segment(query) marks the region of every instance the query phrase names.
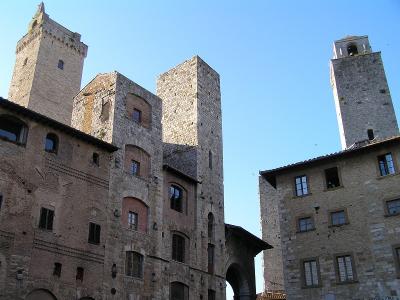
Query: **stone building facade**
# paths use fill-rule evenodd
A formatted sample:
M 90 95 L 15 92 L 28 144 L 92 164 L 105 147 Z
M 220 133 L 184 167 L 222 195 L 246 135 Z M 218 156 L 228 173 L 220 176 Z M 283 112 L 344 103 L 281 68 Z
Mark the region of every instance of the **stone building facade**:
M 261 221 L 264 239 L 268 239 L 275 249 L 264 252 L 264 277 L 266 290 L 285 290 L 289 299 L 400 299 L 400 218 L 400 187 L 399 183 L 400 137 L 385 75 L 379 53 L 372 52 L 367 37 L 348 37 L 334 43 L 334 58 L 331 64 L 331 74 L 342 144 L 345 149 L 339 152 L 270 170 L 262 171 L 259 178 Z
M 30 24 L 29 32 L 17 45 L 17 58 L 9 95 L 13 103 L 2 99 L 0 106 L 9 107 L 11 113 L 26 115 L 32 119 L 22 119 L 14 124 L 29 124 L 29 143 L 21 143 L 13 134 L 15 127 L 10 127 L 8 113 L 0 113 L 0 147 L 7 155 L 2 160 L 15 162 L 7 168 L 0 193 L 6 193 L 2 201 L 5 207 L 0 216 L 0 259 L 7 263 L 0 266 L 1 299 L 115 299 L 138 300 L 163 299 L 179 300 L 200 299 L 225 299 L 225 282 L 228 270 L 232 286 L 237 286 L 235 297 L 239 299 L 255 299 L 254 256 L 270 245 L 237 226 L 224 224 L 224 207 L 221 102 L 219 75 L 197 55 L 159 76 L 157 84 L 157 96 L 116 71 L 98 75 L 80 91 L 83 61 L 88 49 L 80 40 L 80 34 L 73 33 L 49 18 L 42 3 Z M 19 192 L 8 183 L 14 180 L 16 185 L 33 184 L 30 206 L 10 206 L 18 201 L 24 191 Z M 14 213 L 22 219 L 34 221 L 24 223 L 24 230 L 14 226 Z M 47 131 L 52 134 L 45 143 L 40 134 Z M 57 143 L 57 151 L 43 151 L 43 147 L 49 147 Z M 41 206 L 45 207 L 43 221 L 37 212 Z M 24 150 L 30 150 L 21 161 L 19 154 Z M 55 177 L 54 168 L 66 177 Z M 75 139 L 87 141 L 87 145 L 76 143 Z M 39 122 L 43 128 L 32 130 Z M 47 219 L 55 222 L 47 228 Z M 238 249 L 246 249 L 245 253 L 239 255 Z M 7 148 L 20 149 L 16 154 Z

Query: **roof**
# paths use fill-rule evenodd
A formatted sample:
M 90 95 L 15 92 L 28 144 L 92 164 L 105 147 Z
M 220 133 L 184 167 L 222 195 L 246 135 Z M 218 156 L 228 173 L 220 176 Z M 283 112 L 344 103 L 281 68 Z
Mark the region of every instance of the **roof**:
M 41 114 L 26 108 L 15 103 L 0 97 L 0 107 L 24 116 L 33 120 L 37 122 L 48 126 L 63 132 L 69 135 L 81 140 L 85 142 L 96 146 L 105 150 L 109 152 L 113 152 L 119 149 L 115 145 L 108 143 L 96 138 L 91 135 L 87 134 L 72 127 L 59 122 L 55 120 Z
M 225 223 L 225 230 L 231 231 L 231 232 L 239 237 L 244 240 L 247 241 L 249 246 L 256 250 L 256 254 L 257 254 L 263 250 L 270 249 L 274 248 L 271 245 L 254 235 L 243 228 L 239 226 L 234 225 Z
M 165 170 L 170 171 L 175 174 L 186 179 L 195 183 L 202 183 L 195 178 L 175 168 L 170 165 L 167 164 L 163 164 L 164 171 Z
M 353 155 L 367 152 L 382 146 L 385 146 L 398 143 L 400 142 L 400 136 L 395 136 L 383 140 L 373 141 L 364 141 L 364 143 L 368 143 L 366 145 L 356 144 L 349 148 L 342 151 L 337 152 L 317 157 L 299 162 L 276 168 L 258 172 L 263 176 L 275 175 L 294 169 L 311 166 L 316 164 L 330 161 L 334 159 L 347 157 Z

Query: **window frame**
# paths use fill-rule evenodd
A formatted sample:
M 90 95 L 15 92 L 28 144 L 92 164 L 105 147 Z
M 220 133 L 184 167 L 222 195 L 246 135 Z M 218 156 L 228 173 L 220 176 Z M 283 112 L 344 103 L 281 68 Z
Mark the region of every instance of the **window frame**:
M 89 222 L 88 242 L 90 244 L 96 245 L 100 245 L 101 241 L 101 225 L 93 222 Z M 93 229 L 93 234 L 92 231 L 92 227 Z
M 39 221 L 38 228 L 42 230 L 49 231 L 53 231 L 54 227 L 54 219 L 55 213 L 54 209 L 49 208 L 45 207 L 41 207 L 39 217 Z M 49 225 L 50 223 L 50 227 Z
M 384 178 L 390 176 L 396 175 L 397 173 L 397 168 L 396 157 L 390 150 L 389 152 L 383 153 L 376 156 L 377 161 L 378 177 L 380 178 Z M 393 169 L 393 173 L 392 174 L 389 170 L 388 161 L 386 158 L 387 154 L 391 156 L 392 165 Z M 380 158 L 384 158 L 384 165 L 385 175 L 382 171 Z
M 334 257 L 335 274 L 336 278 L 336 284 L 345 284 L 354 283 L 358 282 L 358 278 L 357 275 L 355 262 L 353 254 L 350 252 L 345 252 L 347 253 L 343 253 L 335 254 Z M 347 279 L 343 281 L 340 280 L 340 272 L 338 258 L 342 258 L 340 257 L 350 257 L 351 265 L 352 269 L 353 279 L 349 280 Z M 346 271 L 346 277 L 348 276 Z
M 139 279 L 143 279 L 144 269 L 144 255 L 139 252 L 132 250 L 130 250 L 125 252 L 125 276 L 126 276 Z M 131 263 L 130 265 L 129 260 L 128 256 L 131 256 Z M 134 256 L 139 259 L 137 261 L 133 260 Z M 136 265 L 137 270 L 135 268 L 135 263 Z M 133 272 L 136 270 L 137 272 Z
M 128 211 L 128 227 L 129 229 L 137 231 L 138 229 L 139 218 L 139 214 L 136 212 L 132 211 Z M 130 222 L 131 218 L 131 215 L 136 216 L 134 217 L 135 221 L 136 222 L 132 223 Z M 134 225 L 133 227 L 131 226 Z
M 64 60 L 60 59 L 59 58 L 57 66 L 59 68 L 57 69 L 64 70 L 65 63 Z
M 398 212 L 391 214 L 389 210 L 388 203 L 396 201 L 399 201 L 400 203 L 400 196 L 396 197 L 387 199 L 384 200 L 384 207 L 385 217 L 390 217 L 399 216 L 400 214 L 400 209 Z
M 311 215 L 301 215 L 296 218 L 296 233 L 304 233 L 308 232 L 313 231 L 316 229 L 315 223 L 313 215 L 309 214 Z M 311 220 L 312 228 L 311 228 L 307 230 L 301 230 L 300 221 L 304 219 L 309 219 Z
M 0 114 L 0 131 L 8 132 L 15 135 L 16 136 L 15 140 L 8 137 L 5 134 L 1 135 L 0 133 L 0 139 L 4 141 L 8 142 L 21 146 L 26 146 L 28 135 L 29 128 L 27 124 L 25 122 L 18 118 L 12 115 L 6 114 Z M 1 122 L 2 120 L 7 121 L 8 124 L 12 123 L 15 126 L 19 126 L 20 128 L 18 135 L 13 132 L 7 130 L 3 130 L 1 127 Z
M 392 246 L 394 262 L 397 275 L 397 278 L 400 279 L 400 244 L 396 244 Z
M 329 227 L 339 227 L 350 224 L 349 221 L 347 210 L 346 208 L 337 208 L 339 209 L 329 210 L 328 213 L 328 219 Z M 344 223 L 338 224 L 333 224 L 333 220 L 332 218 L 333 214 L 341 212 L 343 211 L 345 220 Z
M 323 171 L 324 181 L 325 190 L 328 191 L 337 190 L 335 189 L 342 188 L 343 186 L 342 178 L 341 176 L 340 167 L 335 165 L 336 166 L 331 166 L 326 168 L 325 167 Z M 337 172 L 338 182 L 339 180 L 339 185 L 334 187 L 328 187 L 328 183 L 326 171 L 336 168 Z
M 184 188 L 179 185 L 175 183 L 171 183 L 169 184 L 168 193 L 168 197 L 170 204 L 170 209 L 180 213 L 184 213 L 185 212 L 184 193 Z M 176 189 L 180 191 L 180 197 L 178 198 L 175 197 L 175 192 L 170 191 L 173 189 Z M 174 198 L 172 197 L 173 195 L 174 197 Z M 179 205 L 176 204 L 179 203 Z
M 46 135 L 45 140 L 45 146 L 44 148 L 45 152 L 57 154 L 58 152 L 58 150 L 59 140 L 57 135 L 51 132 L 50 132 Z M 53 149 L 47 149 L 47 140 L 52 140 L 53 144 Z
M 132 159 L 131 162 L 131 175 L 140 177 L 140 162 L 136 160 Z M 136 164 L 136 172 L 134 172 L 133 165 Z
M 308 257 L 310 258 L 305 258 L 300 260 L 301 280 L 302 288 L 318 288 L 322 286 L 321 275 L 320 269 L 319 258 L 317 257 Z M 305 267 L 305 263 L 313 262 L 315 261 L 316 263 L 316 267 L 317 277 L 318 283 L 316 284 L 307 285 L 306 280 L 306 275 L 305 271 L 306 271 Z M 312 278 L 312 281 L 314 281 L 313 278 L 313 274 L 311 274 Z
M 310 189 L 308 176 L 305 174 L 301 175 L 299 175 L 294 177 L 294 193 L 295 197 L 305 197 L 311 194 Z M 301 194 L 299 194 L 298 183 L 297 184 L 297 179 L 300 179 L 301 190 Z M 305 183 L 305 187 L 304 187 L 303 183 L 303 178 L 307 179 L 306 180 Z M 304 190 L 306 190 L 306 193 L 304 193 Z
M 134 107 L 132 111 L 132 120 L 137 123 L 140 124 L 142 124 L 142 112 L 141 110 Z M 138 116 L 138 118 L 137 120 L 135 116 Z
M 187 238 L 183 235 L 179 233 L 175 232 L 173 232 L 171 238 L 171 257 L 173 261 L 181 263 L 186 263 L 187 253 L 186 255 L 187 242 Z M 180 248 L 179 240 L 184 243 L 181 244 L 182 248 L 180 251 L 179 247 Z

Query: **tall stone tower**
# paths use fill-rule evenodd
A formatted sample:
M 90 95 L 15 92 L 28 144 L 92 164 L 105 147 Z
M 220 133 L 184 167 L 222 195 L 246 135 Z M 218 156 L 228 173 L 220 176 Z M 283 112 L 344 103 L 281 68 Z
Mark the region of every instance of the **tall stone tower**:
M 367 140 L 382 139 L 393 136 L 398 135 L 399 131 L 382 61 L 380 52 L 373 52 L 370 46 L 367 36 L 350 36 L 334 42 L 334 55 L 330 65 L 331 73 L 331 83 L 333 90 L 342 147 L 343 150 L 358 142 Z
M 202 268 L 207 269 L 207 248 L 214 247 L 215 251 L 215 270 L 214 275 L 224 277 L 224 257 L 225 253 L 224 246 L 225 237 L 224 214 L 223 171 L 222 129 L 221 110 L 221 100 L 219 75 L 199 57 L 195 56 L 160 76 L 157 83 L 157 94 L 163 101 L 163 115 L 162 119 L 164 150 L 164 162 L 197 179 L 199 183 L 196 191 L 198 200 L 197 209 L 198 231 L 204 233 L 199 238 L 202 242 L 201 248 Z M 206 240 L 208 218 L 210 212 L 214 217 L 215 230 L 213 240 Z
M 17 44 L 16 51 L 16 60 L 10 86 L 8 98 L 22 106 L 26 107 L 63 123 L 69 125 L 71 120 L 73 97 L 79 92 L 81 81 L 84 58 L 86 57 L 88 47 L 80 41 L 80 34 L 72 32 L 51 19 L 45 12 L 44 4 L 42 2 L 29 25 L 28 32 Z

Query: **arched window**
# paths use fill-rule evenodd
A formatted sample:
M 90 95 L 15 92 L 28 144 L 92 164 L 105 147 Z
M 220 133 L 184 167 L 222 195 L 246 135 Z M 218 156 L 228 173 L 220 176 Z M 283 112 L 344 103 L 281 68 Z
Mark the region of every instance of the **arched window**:
M 58 137 L 54 134 L 52 133 L 48 133 L 45 140 L 45 151 L 53 153 L 57 153 L 58 149 Z
M 136 146 L 132 145 L 125 145 L 125 159 L 124 168 L 127 173 L 140 177 L 144 178 L 148 178 L 150 175 L 150 156 L 147 152 L 140 148 Z
M 356 45 L 354 44 L 349 44 L 347 47 L 347 51 L 349 56 L 353 56 L 358 54 L 358 50 Z
M 64 69 L 64 61 L 60 59 L 58 62 L 58 68 L 62 70 Z
M 25 144 L 26 143 L 27 131 L 27 126 L 23 122 L 16 118 L 12 116 L 6 115 L 1 115 L 0 118 L 0 138 L 2 138 L 9 141 L 21 144 Z
M 126 115 L 129 119 L 138 124 L 146 128 L 150 128 L 151 124 L 151 106 L 146 100 L 139 96 L 134 94 L 128 94 L 126 98 Z
M 180 282 L 172 282 L 170 285 L 170 300 L 188 300 L 189 298 L 189 287 L 184 284 Z
M 210 212 L 208 215 L 208 238 L 212 239 L 214 236 L 214 217 L 212 213 Z
M 125 197 L 122 202 L 122 217 L 121 219 L 123 227 L 128 229 L 135 230 L 142 232 L 147 232 L 148 224 L 148 206 L 144 202 L 139 199 L 131 197 Z
M 143 276 L 143 257 L 144 256 L 139 253 L 132 251 L 127 251 L 126 254 L 126 261 L 125 274 L 128 276 L 140 278 L 144 277 Z
M 186 257 L 185 253 L 186 249 L 186 241 L 185 237 L 179 234 L 175 233 L 173 233 L 172 236 L 172 259 L 179 262 L 185 262 Z

